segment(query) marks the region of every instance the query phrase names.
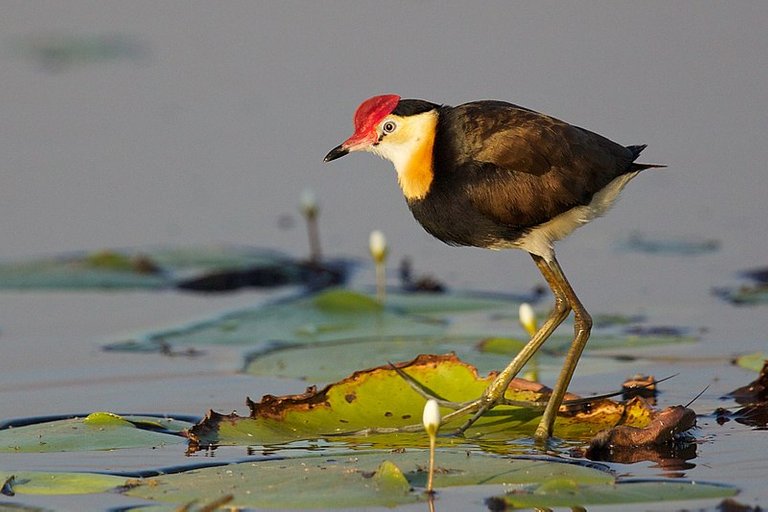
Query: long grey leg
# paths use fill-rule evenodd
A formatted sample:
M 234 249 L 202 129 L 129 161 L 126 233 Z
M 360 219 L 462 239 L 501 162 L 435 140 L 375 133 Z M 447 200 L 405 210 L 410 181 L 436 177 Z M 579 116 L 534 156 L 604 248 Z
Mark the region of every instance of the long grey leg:
M 487 387 L 479 401 L 479 407 L 472 417 L 457 430 L 460 434 L 472 425 L 475 421 L 496 404 L 506 391 L 511 381 L 522 369 L 554 331 L 565 319 L 571 310 L 571 306 L 566 294 L 561 290 L 561 281 L 558 277 L 558 273 L 554 271 L 543 257 L 531 254 L 540 271 L 550 287 L 555 299 L 555 304 L 547 319 L 539 330 L 515 357 L 505 369 L 500 372 L 491 384 Z M 466 412 L 466 408 L 447 415 L 443 420 L 448 420 L 457 415 Z

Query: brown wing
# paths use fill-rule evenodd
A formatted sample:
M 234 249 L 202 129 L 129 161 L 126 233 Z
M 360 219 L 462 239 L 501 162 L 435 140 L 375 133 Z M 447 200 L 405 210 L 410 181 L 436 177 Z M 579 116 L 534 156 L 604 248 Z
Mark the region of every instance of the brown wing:
M 589 203 L 593 195 L 616 177 L 628 171 L 635 156 L 632 151 L 599 135 L 542 114 L 504 102 L 483 101 L 466 104 L 441 112 L 441 143 L 448 161 L 457 162 L 455 166 L 437 166 L 436 173 L 445 172 L 441 178 L 460 185 L 472 205 L 480 212 L 497 222 L 516 227 L 534 226 L 576 206 Z

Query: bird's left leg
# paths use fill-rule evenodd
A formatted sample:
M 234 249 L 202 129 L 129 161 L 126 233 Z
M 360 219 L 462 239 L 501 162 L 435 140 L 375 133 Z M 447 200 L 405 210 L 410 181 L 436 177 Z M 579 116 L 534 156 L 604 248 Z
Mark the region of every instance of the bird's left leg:
M 494 407 L 503 397 L 512 379 L 516 376 L 550 336 L 555 329 L 565 320 L 571 310 L 570 304 L 560 287 L 560 280 L 544 258 L 538 255 L 530 254 L 550 287 L 555 299 L 554 307 L 543 325 L 503 371 L 499 373 L 493 381 L 486 389 L 481 398 L 444 417 L 445 422 L 459 415 L 471 411 L 475 413 L 460 427 L 457 432 L 461 434 L 486 412 Z
M 574 312 L 574 339 L 566 356 L 564 364 L 535 433 L 535 437 L 542 440 L 549 438 L 552 434 L 556 415 L 561 405 L 577 364 L 590 335 L 593 320 L 576 295 L 556 259 L 552 258 L 547 263 L 557 282 L 557 286 L 564 295 Z

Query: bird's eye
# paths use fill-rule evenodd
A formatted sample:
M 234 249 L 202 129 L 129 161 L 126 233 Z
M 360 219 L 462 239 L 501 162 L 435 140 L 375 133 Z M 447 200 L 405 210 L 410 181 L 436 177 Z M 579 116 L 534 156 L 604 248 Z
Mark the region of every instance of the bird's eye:
M 390 120 L 390 121 L 385 122 L 382 126 L 382 130 L 384 134 L 392 133 L 397 127 L 396 123 L 395 122 Z

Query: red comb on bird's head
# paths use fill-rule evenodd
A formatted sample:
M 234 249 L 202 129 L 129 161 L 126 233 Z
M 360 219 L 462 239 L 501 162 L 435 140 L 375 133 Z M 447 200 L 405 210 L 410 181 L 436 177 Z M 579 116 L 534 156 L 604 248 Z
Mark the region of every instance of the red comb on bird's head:
M 377 143 L 379 136 L 376 127 L 384 118 L 395 110 L 400 100 L 400 95 L 381 95 L 366 99 L 357 109 L 354 115 L 354 133 L 348 139 L 328 153 L 324 159 L 325 163 L 341 157 L 352 151 L 368 150 Z
M 369 138 L 372 132 L 375 133 L 375 126 L 395 109 L 400 100 L 400 96 L 396 95 L 380 95 L 365 100 L 357 109 L 354 115 L 354 125 L 355 129 L 353 135 L 344 144 L 351 145 Z
M 396 95 L 380 95 L 365 100 L 357 109 L 354 116 L 355 133 L 366 132 L 370 130 L 380 121 L 394 110 L 400 100 L 400 96 Z

